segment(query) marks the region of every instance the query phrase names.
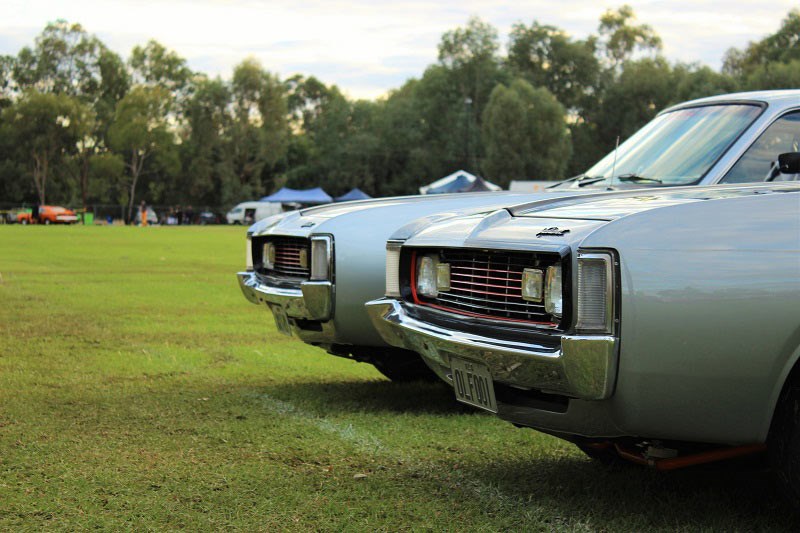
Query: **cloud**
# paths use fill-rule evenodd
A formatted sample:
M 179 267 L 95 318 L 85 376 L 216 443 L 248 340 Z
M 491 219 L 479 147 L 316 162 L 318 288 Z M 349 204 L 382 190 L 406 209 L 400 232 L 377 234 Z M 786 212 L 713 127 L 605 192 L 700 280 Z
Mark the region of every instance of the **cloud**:
M 370 2 L 363 0 L 272 0 L 114 1 L 10 0 L 0 21 L 0 53 L 16 53 L 23 45 L 30 45 L 47 22 L 60 18 L 79 23 L 125 57 L 135 45 L 154 38 L 186 57 L 192 68 L 229 78 L 234 65 L 249 55 L 259 59 L 265 67 L 285 77 L 298 72 L 315 75 L 329 83 L 335 83 L 351 96 L 373 98 L 401 84 L 407 78 L 420 76 L 425 67 L 436 60 L 437 45 L 443 32 L 465 23 L 470 15 L 477 15 L 496 26 L 504 42 L 513 22 L 537 20 L 560 27 L 579 38 L 595 32 L 600 14 L 615 5 L 579 0 L 566 3 L 538 0 L 523 0 L 513 3 L 485 0 L 448 0 L 441 2 Z M 665 55 L 674 60 L 703 63 L 718 69 L 725 50 L 732 46 L 740 47 L 777 29 L 781 19 L 796 4 L 792 1 L 774 0 L 768 3 L 748 0 L 675 2 L 668 0 L 632 2 L 640 21 L 652 25 L 663 38 Z

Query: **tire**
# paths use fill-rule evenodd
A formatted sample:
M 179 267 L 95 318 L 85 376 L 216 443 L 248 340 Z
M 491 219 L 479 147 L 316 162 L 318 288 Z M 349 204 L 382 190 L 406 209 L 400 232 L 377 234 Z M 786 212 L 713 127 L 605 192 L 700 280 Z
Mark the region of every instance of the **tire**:
M 45 219 L 44 224 L 46 225 L 50 225 L 51 223 L 50 219 Z
M 23 218 L 20 223 L 23 225 L 28 225 L 29 223 L 28 219 L 27 218 Z
M 430 382 L 440 381 L 437 375 L 427 366 L 419 355 L 393 352 L 389 351 L 371 355 L 369 361 L 376 369 L 393 382 L 431 381 Z
M 790 377 L 782 392 L 778 402 L 771 426 L 768 438 L 768 456 L 773 469 L 783 490 L 784 495 L 795 508 L 800 508 L 800 421 L 797 416 L 800 411 L 800 381 L 797 374 Z

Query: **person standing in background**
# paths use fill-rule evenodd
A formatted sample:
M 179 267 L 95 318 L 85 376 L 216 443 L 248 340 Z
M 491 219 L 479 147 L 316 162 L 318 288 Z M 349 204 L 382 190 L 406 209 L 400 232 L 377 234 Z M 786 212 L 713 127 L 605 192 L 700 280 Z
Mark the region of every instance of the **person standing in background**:
M 140 207 L 140 223 L 142 227 L 146 227 L 148 225 L 147 216 L 147 211 L 146 204 L 144 200 L 142 200 Z

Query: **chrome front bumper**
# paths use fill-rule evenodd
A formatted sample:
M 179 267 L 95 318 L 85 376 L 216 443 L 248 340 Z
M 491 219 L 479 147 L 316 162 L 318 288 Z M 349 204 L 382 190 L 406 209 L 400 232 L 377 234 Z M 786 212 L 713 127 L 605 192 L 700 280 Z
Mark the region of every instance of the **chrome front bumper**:
M 285 314 L 288 319 L 293 333 L 308 344 L 331 344 L 336 340 L 332 319 L 333 315 L 334 293 L 333 283 L 326 281 L 308 281 L 301 283 L 301 289 L 291 289 L 272 287 L 261 283 L 254 272 L 248 271 L 236 273 L 239 285 L 246 299 L 255 304 L 267 305 L 276 317 L 278 313 Z M 298 324 L 298 320 L 313 322 L 312 328 L 306 324 L 302 326 Z
M 366 303 L 367 310 L 375 327 L 387 343 L 418 352 L 441 377 L 450 382 L 450 355 L 471 359 L 487 365 L 494 381 L 521 389 L 535 389 L 543 392 L 562 395 L 585 400 L 601 400 L 609 398 L 613 394 L 616 377 L 618 344 L 614 336 L 562 336 L 559 348 L 512 341 L 500 340 L 448 329 L 419 321 L 408 314 L 401 303 L 392 299 L 385 298 Z

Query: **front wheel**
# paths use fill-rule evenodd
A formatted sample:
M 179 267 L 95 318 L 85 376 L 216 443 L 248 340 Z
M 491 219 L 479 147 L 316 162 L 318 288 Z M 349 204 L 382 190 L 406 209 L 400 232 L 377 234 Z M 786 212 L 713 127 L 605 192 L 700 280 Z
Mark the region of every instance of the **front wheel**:
M 392 381 L 399 382 L 422 381 L 439 381 L 438 376 L 427 366 L 419 355 L 411 352 L 388 351 L 370 355 L 369 362 L 380 372 Z
M 784 494 L 795 508 L 800 508 L 800 421 L 797 416 L 800 411 L 800 381 L 797 376 L 792 376 L 785 386 L 779 399 L 773 419 L 768 438 L 768 455 L 773 468 L 783 489 Z

